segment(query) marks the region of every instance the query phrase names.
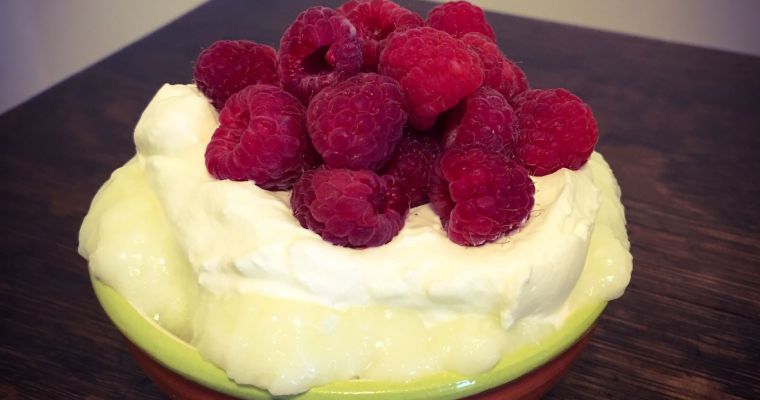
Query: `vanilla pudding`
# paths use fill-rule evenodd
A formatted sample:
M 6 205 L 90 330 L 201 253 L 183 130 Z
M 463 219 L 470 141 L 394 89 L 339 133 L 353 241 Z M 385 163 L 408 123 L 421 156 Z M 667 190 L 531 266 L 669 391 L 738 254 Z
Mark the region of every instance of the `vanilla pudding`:
M 203 357 L 226 371 L 234 381 L 267 389 L 274 395 L 298 393 L 326 383 L 357 378 L 405 381 L 445 370 L 471 376 L 491 369 L 499 360 L 561 328 L 568 315 L 578 308 L 618 298 L 629 282 L 632 264 L 619 188 L 611 170 L 600 154 L 594 153 L 586 165 L 576 172 L 564 169 L 543 177 L 534 177 L 535 205 L 527 224 L 512 235 L 480 247 L 463 247 L 451 242 L 428 204 L 412 209 L 400 234 L 383 246 L 359 250 L 332 245 L 299 224 L 290 209 L 287 192 L 269 192 L 249 182 L 218 181 L 209 175 L 204 164 L 204 150 L 218 124 L 216 111 L 193 85 L 164 85 L 148 105 L 135 129 L 136 156 L 116 171 L 97 194 L 81 228 L 79 251 L 88 260 L 93 276 L 118 291 L 143 314 L 198 349 Z

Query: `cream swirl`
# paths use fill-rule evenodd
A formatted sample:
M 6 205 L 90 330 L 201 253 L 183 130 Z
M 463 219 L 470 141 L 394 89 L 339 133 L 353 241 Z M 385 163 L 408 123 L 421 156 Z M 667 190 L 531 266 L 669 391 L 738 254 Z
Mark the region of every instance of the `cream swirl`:
M 334 246 L 300 225 L 290 212 L 287 193 L 268 192 L 250 183 L 214 180 L 205 170 L 203 156 L 205 147 L 217 123 L 214 112 L 203 95 L 191 86 L 165 85 L 143 114 L 135 132 L 138 155 L 144 163 L 150 186 L 161 203 L 180 245 L 197 274 L 200 285 L 215 293 L 254 293 L 309 301 L 336 307 L 381 304 L 417 309 L 434 317 L 457 313 L 499 313 L 505 327 L 523 316 L 554 310 L 568 296 L 583 269 L 591 231 L 599 204 L 599 193 L 587 167 L 577 172 L 562 170 L 550 176 L 535 178 L 536 203 L 528 224 L 520 231 L 496 243 L 477 248 L 460 247 L 447 239 L 438 218 L 427 205 L 411 210 L 404 229 L 389 244 L 374 248 L 359 250 Z

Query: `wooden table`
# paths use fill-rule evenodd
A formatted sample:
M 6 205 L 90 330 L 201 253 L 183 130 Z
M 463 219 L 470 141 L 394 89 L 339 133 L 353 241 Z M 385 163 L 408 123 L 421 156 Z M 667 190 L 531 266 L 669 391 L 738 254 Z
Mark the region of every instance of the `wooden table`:
M 601 130 L 599 149 L 608 159 L 622 186 L 634 261 L 633 279 L 624 296 L 608 306 L 590 346 L 548 399 L 719 399 L 760 398 L 760 153 L 760 59 L 499 15 L 488 15 L 504 51 L 523 66 L 534 88 L 568 87 L 592 106 Z M 93 295 L 85 261 L 76 254 L 78 228 L 93 195 L 113 170 L 133 156 L 132 130 L 143 108 L 163 82 L 190 82 L 193 60 L 201 48 L 220 38 L 247 38 L 276 46 L 282 31 L 310 1 L 228 1 L 210 3 L 10 111 L 0 116 L 1 239 L 0 300 L 0 399 L 62 399 L 163 398 L 156 387 L 140 371 Z M 424 14 L 431 5 L 415 2 L 407 5 Z

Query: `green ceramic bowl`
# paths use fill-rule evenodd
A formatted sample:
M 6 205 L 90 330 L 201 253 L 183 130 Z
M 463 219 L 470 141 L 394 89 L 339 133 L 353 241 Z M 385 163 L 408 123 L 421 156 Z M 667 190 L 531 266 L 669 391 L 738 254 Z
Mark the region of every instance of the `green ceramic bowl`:
M 465 397 L 502 386 L 546 364 L 560 355 L 572 346 L 589 331 L 607 304 L 603 302 L 595 305 L 580 309 L 570 316 L 563 327 L 548 337 L 539 345 L 525 347 L 503 359 L 491 371 L 475 376 L 464 376 L 452 373 L 442 373 L 409 382 L 394 382 L 363 380 L 340 381 L 314 388 L 303 394 L 287 397 L 292 399 L 319 400 L 353 398 L 361 394 L 371 394 L 373 399 L 453 399 Z M 216 392 L 243 399 L 272 399 L 267 391 L 248 385 L 240 385 L 227 378 L 223 370 L 204 360 L 195 349 L 138 312 L 130 303 L 110 287 L 91 277 L 95 292 L 105 312 L 129 341 L 162 366 L 184 378 Z

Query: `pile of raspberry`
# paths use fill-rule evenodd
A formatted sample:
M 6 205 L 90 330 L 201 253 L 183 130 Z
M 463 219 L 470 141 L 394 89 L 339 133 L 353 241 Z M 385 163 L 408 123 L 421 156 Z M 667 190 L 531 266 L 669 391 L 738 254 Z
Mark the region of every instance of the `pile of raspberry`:
M 579 169 L 588 160 L 598 139 L 597 125 L 587 104 L 565 89 L 530 89 L 524 72 L 498 49 L 494 32 L 481 9 L 464 1 L 444 3 L 431 9 L 426 20 L 389 0 L 349 0 L 338 8 L 314 7 L 302 11 L 282 35 L 278 50 L 249 40 L 223 40 L 201 51 L 194 68 L 194 82 L 218 111 L 220 124 L 206 148 L 205 163 L 213 178 L 252 182 L 266 190 L 289 190 L 292 210 L 299 223 L 333 244 L 354 248 L 378 247 L 392 240 L 402 228 L 410 208 L 430 203 L 450 240 L 462 246 L 479 246 L 512 234 L 527 222 L 534 204 L 534 176 L 548 175 L 562 168 Z

